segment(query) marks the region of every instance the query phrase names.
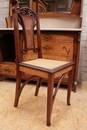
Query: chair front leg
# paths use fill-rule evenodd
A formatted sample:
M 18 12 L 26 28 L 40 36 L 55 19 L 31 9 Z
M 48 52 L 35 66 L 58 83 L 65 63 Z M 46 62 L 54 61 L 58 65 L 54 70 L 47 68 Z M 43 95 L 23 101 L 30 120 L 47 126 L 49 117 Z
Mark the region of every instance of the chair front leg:
M 51 124 L 51 116 L 53 103 L 53 94 L 54 80 L 54 75 L 50 74 L 48 74 L 48 86 L 47 90 L 48 88 L 47 95 L 47 126 L 50 126 Z

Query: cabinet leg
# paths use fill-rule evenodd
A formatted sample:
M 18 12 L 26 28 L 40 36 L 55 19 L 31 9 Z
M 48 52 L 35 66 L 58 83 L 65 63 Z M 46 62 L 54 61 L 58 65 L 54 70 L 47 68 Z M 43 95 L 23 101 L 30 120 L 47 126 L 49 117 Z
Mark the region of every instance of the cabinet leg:
M 1 75 L 0 76 L 0 81 L 3 81 L 3 79 Z
M 74 92 L 76 92 L 76 90 L 77 82 L 75 80 L 72 88 L 73 93 Z

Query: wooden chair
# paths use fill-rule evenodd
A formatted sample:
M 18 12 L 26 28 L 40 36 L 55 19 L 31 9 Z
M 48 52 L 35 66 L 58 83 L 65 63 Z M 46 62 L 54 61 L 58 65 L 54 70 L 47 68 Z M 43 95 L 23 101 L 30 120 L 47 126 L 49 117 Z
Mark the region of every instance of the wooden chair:
M 36 87 L 35 96 L 37 96 L 41 83 L 43 79 L 47 79 L 48 83 L 47 92 L 47 123 L 46 121 L 47 126 L 51 125 L 51 114 L 54 100 L 58 89 L 64 76 L 65 76 L 67 72 L 69 76 L 68 90 L 67 93 L 67 104 L 70 105 L 70 95 L 72 87 L 72 73 L 74 62 L 59 61 L 57 60 L 43 59 L 42 56 L 41 40 L 40 33 L 39 16 L 29 8 L 25 8 L 21 7 L 23 8 L 15 8 L 13 9 L 14 23 L 14 33 L 15 41 L 16 59 L 16 71 L 17 69 L 16 76 L 16 89 L 14 106 L 17 107 L 20 95 L 21 95 L 21 92 L 26 84 L 29 82 L 32 77 L 36 76 L 37 78 L 37 83 Z M 25 55 L 29 50 L 33 50 L 33 53 L 38 53 L 38 58 L 33 60 L 25 61 L 23 61 L 22 55 Z M 20 23 L 23 29 L 24 42 L 23 43 L 23 48 L 20 47 L 19 36 L 19 31 L 18 22 Z M 22 75 L 22 73 L 30 74 L 34 76 L 27 78 L 25 82 L 21 83 Z M 59 79 L 57 87 L 54 90 L 54 79 L 57 77 L 59 77 Z M 34 32 L 36 32 L 37 36 L 37 41 L 38 45 L 36 48 L 34 41 Z

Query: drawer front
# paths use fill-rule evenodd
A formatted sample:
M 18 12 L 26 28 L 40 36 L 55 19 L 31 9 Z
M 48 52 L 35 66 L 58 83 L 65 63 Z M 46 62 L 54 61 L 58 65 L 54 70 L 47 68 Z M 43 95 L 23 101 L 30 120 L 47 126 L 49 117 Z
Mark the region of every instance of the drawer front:
M 4 62 L 6 63 L 2 62 L 0 65 L 0 74 L 10 75 L 15 76 L 16 76 L 16 67 L 14 63 L 11 64 L 10 62 L 8 63 Z
M 68 56 L 73 56 L 73 41 L 74 39 L 72 37 L 64 36 L 56 34 L 42 34 L 41 41 L 42 39 L 42 44 L 43 54 L 44 54 L 48 53 L 49 55 L 52 54 L 59 55 L 57 54 Z

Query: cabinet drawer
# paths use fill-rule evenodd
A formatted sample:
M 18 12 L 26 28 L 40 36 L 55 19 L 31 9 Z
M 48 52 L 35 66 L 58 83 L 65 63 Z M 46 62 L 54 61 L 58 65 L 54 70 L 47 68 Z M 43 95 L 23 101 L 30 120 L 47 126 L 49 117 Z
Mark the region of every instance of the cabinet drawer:
M 42 34 L 41 38 L 42 42 L 42 48 L 43 54 L 47 54 L 52 55 L 50 54 L 59 55 L 63 55 L 72 57 L 73 55 L 73 41 L 74 43 L 73 39 L 74 40 L 72 37 L 59 35 L 57 34 Z
M 16 76 L 16 68 L 15 63 L 7 62 L 3 62 L 1 63 L 0 64 L 0 74 L 10 75 L 15 76 Z

